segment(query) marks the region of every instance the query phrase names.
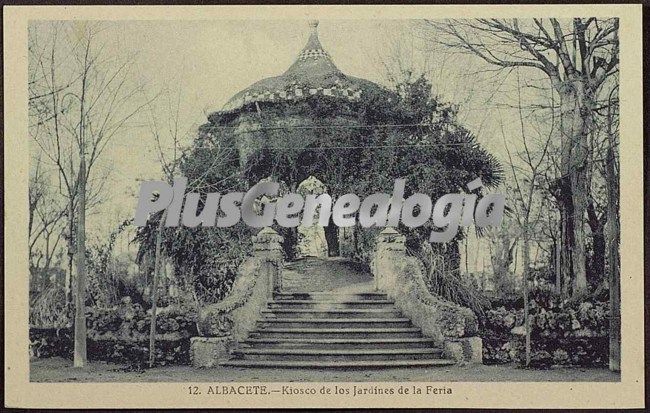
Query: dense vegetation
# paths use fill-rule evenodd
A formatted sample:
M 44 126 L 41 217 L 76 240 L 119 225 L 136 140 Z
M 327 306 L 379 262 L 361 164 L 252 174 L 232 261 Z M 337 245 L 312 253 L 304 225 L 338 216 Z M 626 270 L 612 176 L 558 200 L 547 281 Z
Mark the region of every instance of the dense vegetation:
M 412 82 L 398 85 L 395 92 L 381 89 L 369 89 L 363 100 L 356 102 L 345 102 L 328 96 L 313 96 L 301 102 L 282 102 L 251 105 L 237 115 L 211 116 L 211 122 L 201 127 L 197 139 L 180 161 L 180 170 L 190 183 L 190 189 L 203 192 L 245 191 L 260 180 L 269 178 L 283 183 L 288 190 L 295 190 L 299 183 L 313 175 L 326 184 L 329 194 L 334 198 L 346 193 L 354 193 L 362 197 L 377 192 L 391 192 L 395 178 L 406 178 L 406 196 L 416 192 L 427 193 L 434 199 L 445 194 L 462 191 L 466 184 L 479 177 L 486 186 L 492 187 L 500 183 L 502 170 L 499 163 L 477 143 L 473 135 L 457 123 L 455 109 L 440 102 L 431 93 L 431 85 L 422 77 Z M 235 268 L 250 249 L 250 229 L 240 225 L 229 229 L 200 228 L 165 229 L 165 253 L 173 258 L 178 274 L 193 274 L 193 279 L 189 281 L 204 302 L 221 299 L 232 282 Z M 375 230 L 355 228 L 356 248 L 352 257 L 367 264 L 374 245 Z M 432 229 L 430 224 L 416 229 L 400 228 L 406 235 L 411 249 L 418 250 Z M 141 259 L 152 253 L 154 244 L 153 230 L 157 225 L 155 218 L 137 237 L 141 245 Z M 285 238 L 285 253 L 288 259 L 294 256 L 295 232 L 289 229 L 276 228 Z M 452 245 L 438 251 L 458 266 L 457 239 Z M 237 126 L 255 120 L 255 125 L 243 134 Z

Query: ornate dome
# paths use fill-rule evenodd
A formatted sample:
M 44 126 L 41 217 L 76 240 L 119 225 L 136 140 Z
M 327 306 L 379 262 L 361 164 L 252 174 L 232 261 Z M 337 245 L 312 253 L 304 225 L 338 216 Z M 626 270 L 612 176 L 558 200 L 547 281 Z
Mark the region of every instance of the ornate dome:
M 221 113 L 233 112 L 248 104 L 255 102 L 266 102 L 300 100 L 313 95 L 319 95 L 337 97 L 350 101 L 359 100 L 367 88 L 382 89 L 379 85 L 366 80 L 346 75 L 337 68 L 329 55 L 323 48 L 319 40 L 317 31 L 318 21 L 310 21 L 311 33 L 307 43 L 293 64 L 282 75 L 261 80 L 233 96 L 224 106 Z

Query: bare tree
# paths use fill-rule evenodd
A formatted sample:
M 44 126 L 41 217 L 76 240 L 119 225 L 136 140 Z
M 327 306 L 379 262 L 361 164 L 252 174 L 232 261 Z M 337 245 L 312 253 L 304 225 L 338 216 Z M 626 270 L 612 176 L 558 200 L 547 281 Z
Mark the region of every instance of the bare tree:
M 606 173 L 608 207 L 607 212 L 607 234 L 608 242 L 607 255 L 609 263 L 610 317 L 609 368 L 614 371 L 620 371 L 621 353 L 621 338 L 620 291 L 620 235 L 619 184 L 619 168 L 617 152 L 619 139 L 618 134 L 618 105 L 613 102 L 618 100 L 618 88 L 614 88 L 610 94 L 606 117 L 607 135 L 607 148 L 605 165 Z
M 167 106 L 166 124 L 162 125 L 151 102 L 148 106 L 150 117 L 149 128 L 157 149 L 158 157 L 164 177 L 169 182 L 173 182 L 179 160 L 182 154 L 181 141 L 184 135 L 180 129 L 180 104 L 182 93 L 180 86 L 174 100 L 168 90 L 165 94 Z M 154 266 L 151 298 L 152 302 L 149 344 L 149 367 L 153 367 L 155 358 L 155 344 L 157 312 L 158 282 L 161 270 L 163 232 L 167 215 L 166 209 L 160 219 L 156 231 L 154 258 Z M 172 147 L 166 147 L 168 141 Z
M 516 230 L 510 219 L 506 219 L 500 227 L 496 228 L 490 228 L 482 233 L 489 241 L 487 245 L 490 255 L 490 261 L 493 275 L 493 279 L 495 290 L 501 294 L 505 294 L 514 292 L 514 281 L 510 274 L 510 268 L 513 262 L 516 252 L 516 248 L 519 242 L 519 237 Z
M 525 126 L 525 117 L 522 106 L 520 93 L 518 93 L 518 110 L 523 151 L 515 154 L 519 161 L 514 161 L 512 152 L 509 148 L 509 144 L 503 135 L 505 148 L 508 155 L 508 159 L 514 183 L 515 201 L 512 206 L 516 211 L 514 217 L 518 225 L 522 241 L 523 271 L 523 287 L 524 309 L 526 367 L 531 363 L 531 332 L 529 307 L 529 287 L 531 268 L 531 253 L 530 248 L 531 240 L 538 224 L 540 207 L 539 202 L 536 203 L 535 194 L 539 191 L 540 180 L 543 176 L 543 170 L 551 140 L 555 132 L 553 119 L 547 136 L 538 136 L 537 144 L 531 142 L 528 131 Z
M 30 34 L 30 79 L 29 83 L 30 123 L 30 134 L 42 153 L 57 169 L 60 192 L 68 201 L 68 241 L 69 257 L 75 256 L 76 267 L 75 326 L 74 367 L 84 367 L 86 363 L 86 331 L 85 312 L 86 290 L 86 227 L 85 218 L 89 205 L 100 196 L 105 177 L 96 173 L 98 161 L 111 140 L 145 104 L 138 105 L 135 99 L 141 86 L 132 84 L 131 59 L 119 59 L 108 51 L 108 43 L 102 36 L 107 27 L 102 24 L 83 22 L 56 22 L 44 27 L 35 27 Z
M 590 155 L 588 138 L 593 126 L 593 116 L 598 107 L 602 88 L 610 76 L 618 71 L 619 56 L 618 19 L 576 18 L 571 20 L 545 19 L 520 20 L 516 19 L 491 19 L 426 21 L 426 29 L 433 29 L 433 36 L 429 36 L 435 43 L 477 56 L 489 65 L 499 68 L 536 70 L 548 77 L 559 97 L 559 131 L 561 138 L 561 176 L 557 183 L 560 203 L 563 240 L 562 245 L 562 270 L 564 279 L 571 282 L 571 294 L 582 294 L 587 288 L 585 248 L 585 230 L 583 222 L 589 199 L 590 177 Z
M 37 156 L 30 178 L 28 191 L 29 195 L 28 248 L 28 254 L 30 270 L 35 271 L 42 270 L 44 274 L 48 273 L 59 246 L 63 229 L 61 225 L 66 212 L 65 207 L 61 207 L 55 195 L 51 192 L 49 177 L 45 170 L 41 158 Z

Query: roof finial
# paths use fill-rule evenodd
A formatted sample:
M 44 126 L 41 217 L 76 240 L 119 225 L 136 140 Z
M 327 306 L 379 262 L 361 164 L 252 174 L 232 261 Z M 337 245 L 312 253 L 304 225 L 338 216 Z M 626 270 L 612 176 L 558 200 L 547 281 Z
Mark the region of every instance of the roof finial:
M 317 20 L 310 20 L 309 23 L 309 25 L 313 34 L 317 34 L 317 28 L 319 24 L 319 21 Z
M 298 61 L 310 60 L 315 59 L 319 59 L 323 58 L 329 60 L 330 58 L 326 51 L 323 48 L 318 38 L 318 34 L 317 29 L 319 23 L 318 20 L 310 20 L 309 23 L 311 30 L 308 40 L 300 54 L 298 56 Z

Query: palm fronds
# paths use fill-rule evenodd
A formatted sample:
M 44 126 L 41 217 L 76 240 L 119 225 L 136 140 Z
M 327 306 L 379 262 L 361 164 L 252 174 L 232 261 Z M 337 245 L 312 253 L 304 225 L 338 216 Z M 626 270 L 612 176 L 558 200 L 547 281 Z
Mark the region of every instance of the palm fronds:
M 29 322 L 30 326 L 58 328 L 70 327 L 72 321 L 72 306 L 67 306 L 65 302 L 65 294 L 62 288 L 56 285 L 50 285 L 30 300 L 29 315 Z
M 420 259 L 424 268 L 424 280 L 430 292 L 444 299 L 469 308 L 479 316 L 483 315 L 485 310 L 490 308 L 490 302 L 487 296 L 482 292 L 471 278 L 461 273 L 460 269 L 453 269 L 449 268 L 442 256 L 434 251 L 428 243 L 423 243 L 422 247 L 417 251 L 412 251 L 413 255 Z

